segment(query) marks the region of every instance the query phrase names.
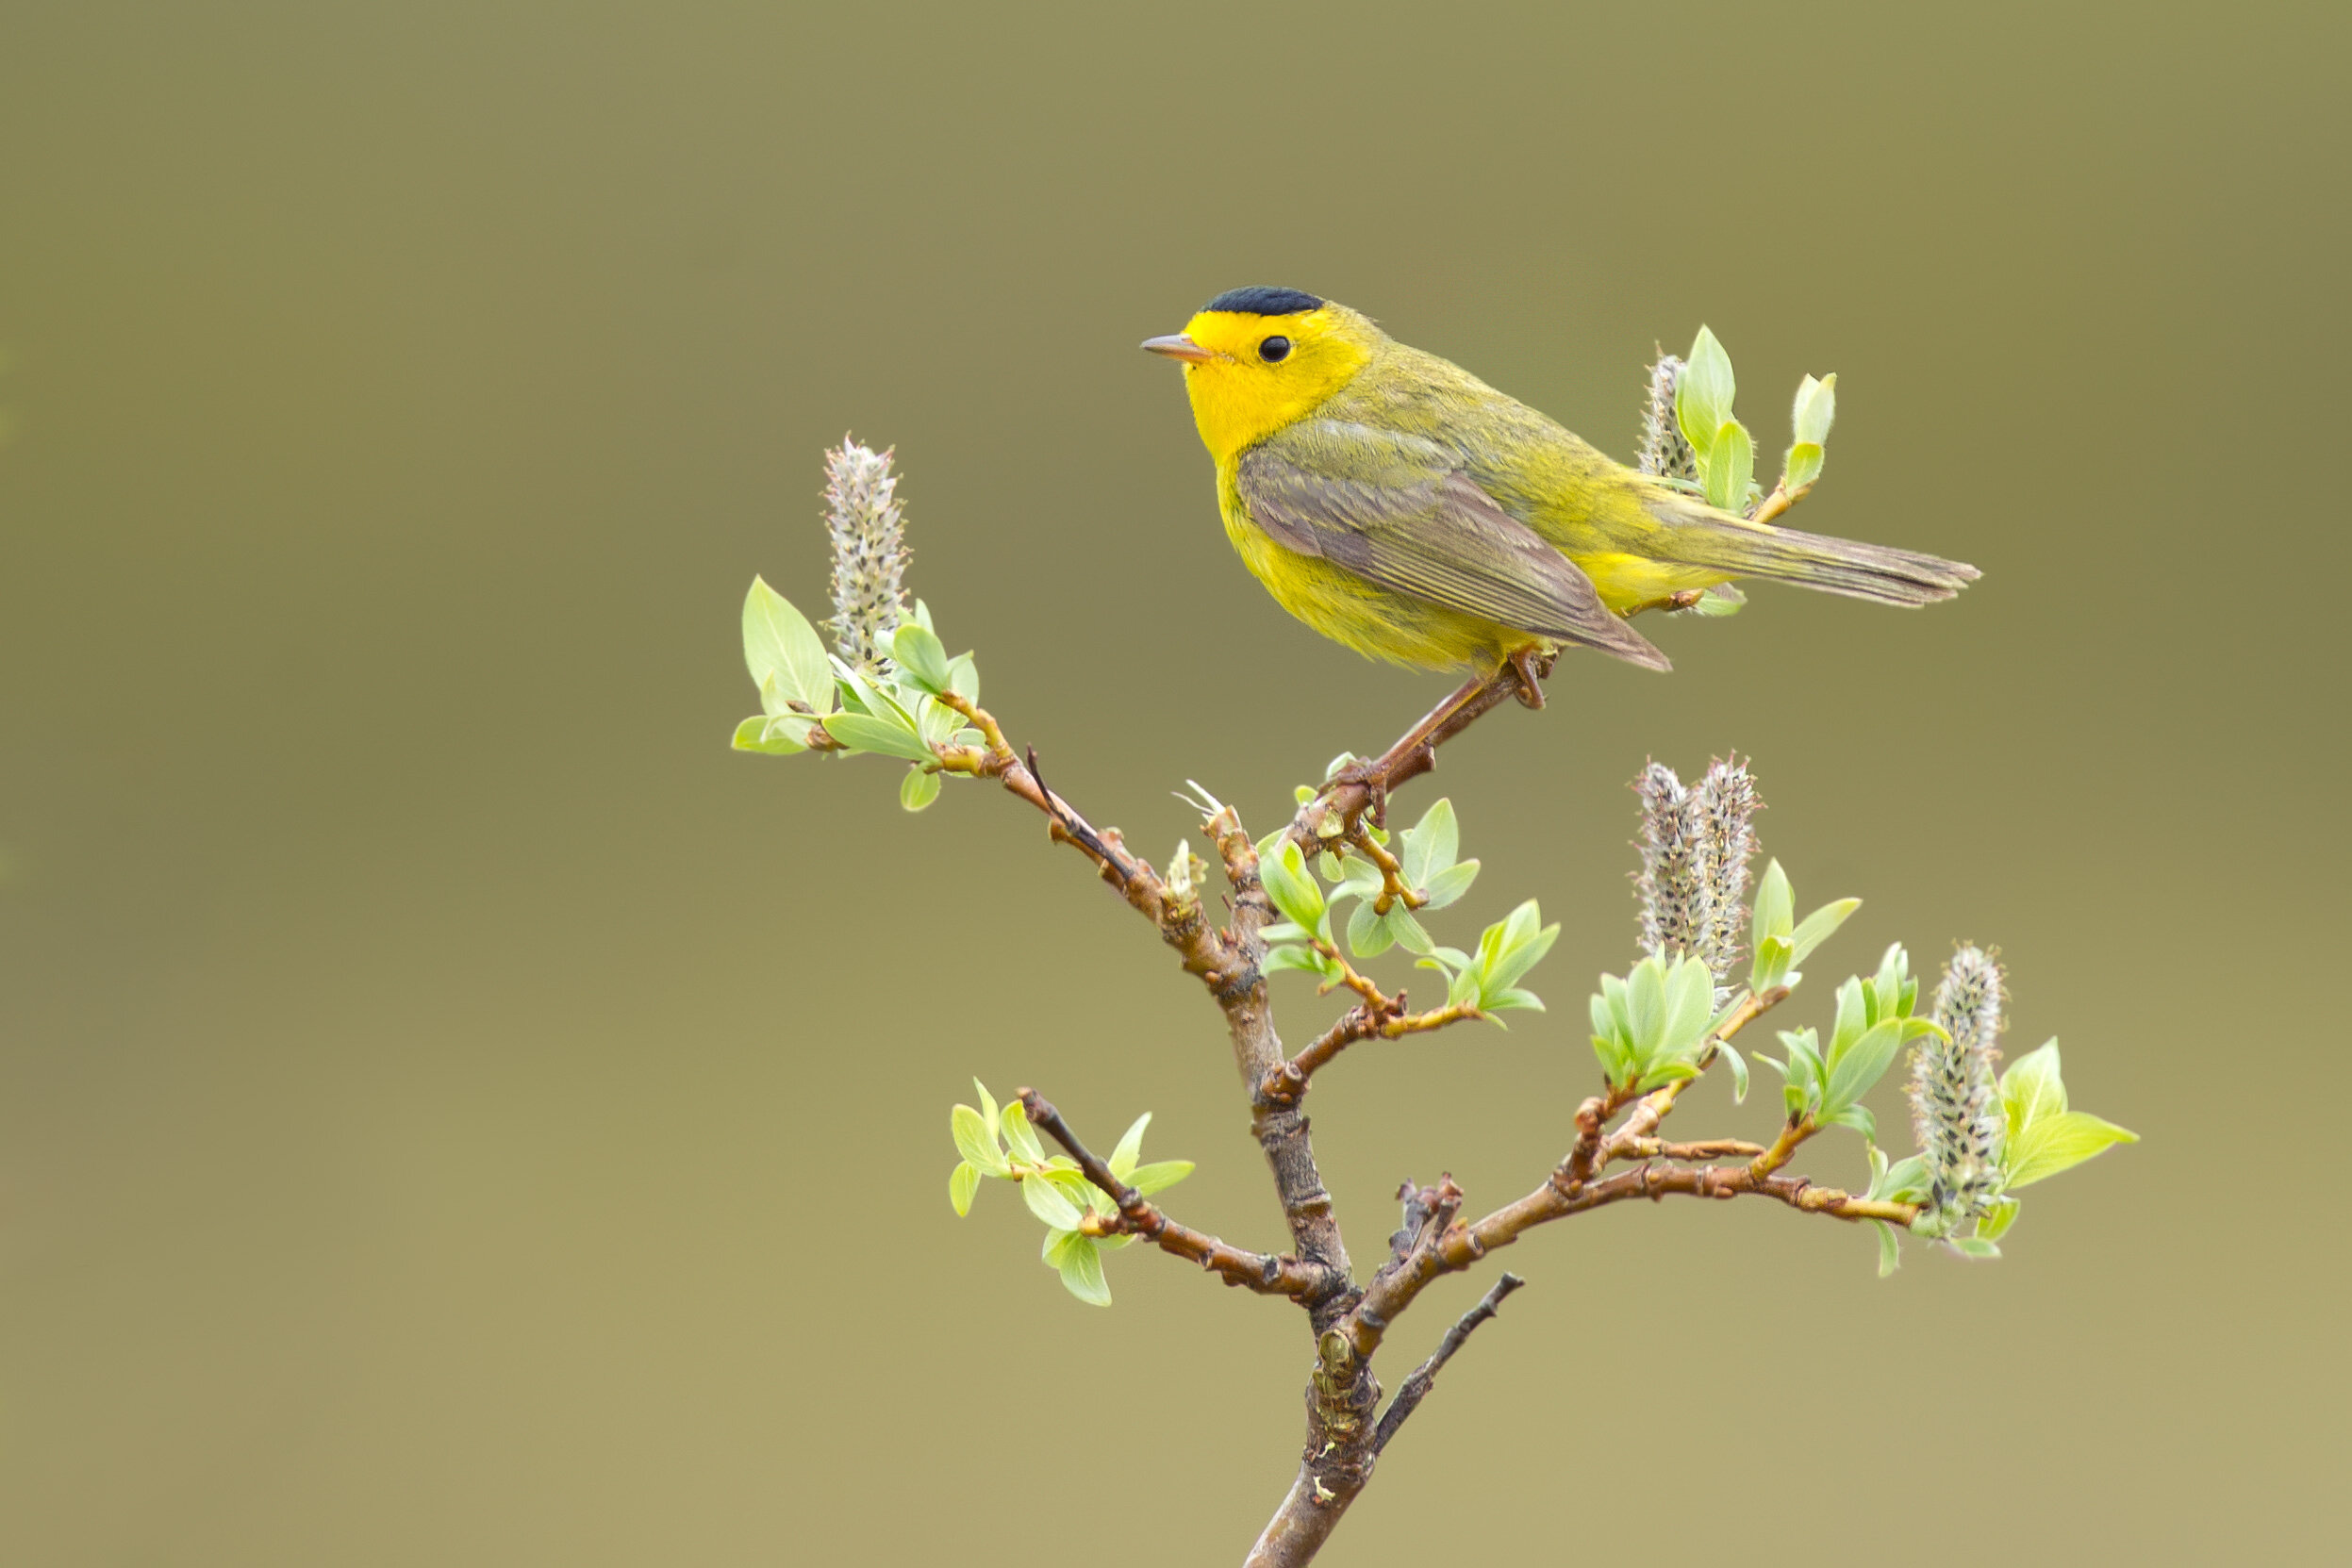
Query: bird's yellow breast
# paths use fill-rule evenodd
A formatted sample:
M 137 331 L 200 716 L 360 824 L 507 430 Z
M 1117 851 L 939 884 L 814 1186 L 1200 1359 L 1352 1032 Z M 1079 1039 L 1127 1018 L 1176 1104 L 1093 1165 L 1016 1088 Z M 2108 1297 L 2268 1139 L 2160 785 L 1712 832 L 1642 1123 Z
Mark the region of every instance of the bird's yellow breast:
M 1218 464 L 1220 510 L 1228 536 L 1240 559 L 1284 609 L 1317 631 L 1364 655 L 1413 668 L 1441 669 L 1497 663 L 1511 652 L 1544 641 L 1524 632 L 1393 592 L 1320 559 L 1300 553 L 1280 544 L 1250 519 L 1234 480 L 1234 463 Z

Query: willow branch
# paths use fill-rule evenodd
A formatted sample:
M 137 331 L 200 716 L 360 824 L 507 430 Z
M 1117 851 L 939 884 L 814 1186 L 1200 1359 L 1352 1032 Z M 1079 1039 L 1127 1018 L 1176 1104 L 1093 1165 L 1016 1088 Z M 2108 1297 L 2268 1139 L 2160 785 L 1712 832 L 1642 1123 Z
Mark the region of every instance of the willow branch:
M 1504 1271 L 1480 1302 L 1449 1328 L 1434 1352 L 1403 1381 L 1378 1423 L 1371 1444 L 1376 1455 L 1383 1450 L 1396 1433 L 1427 1396 L 1437 1374 L 1478 1327 L 1495 1316 L 1502 1300 L 1526 1283 L 1521 1278 Z
M 1310 937 L 1311 944 L 1317 952 L 1335 966 L 1339 972 L 1337 978 L 1327 982 L 1319 988 L 1320 994 L 1343 986 L 1360 996 L 1366 1007 L 1377 1013 L 1387 1014 L 1397 1012 L 1399 1004 L 1381 992 L 1376 983 L 1354 969 L 1334 944 L 1317 937 Z
M 1403 1262 L 1377 1276 L 1340 1329 L 1359 1356 L 1370 1356 L 1392 1322 L 1433 1279 L 1468 1268 L 1494 1248 L 1508 1246 L 1537 1226 L 1632 1198 L 1662 1199 L 1669 1196 L 1727 1199 L 1744 1197 L 1770 1197 L 1798 1212 L 1851 1221 L 1877 1219 L 1906 1227 L 1918 1213 L 1918 1205 L 1866 1198 L 1833 1187 L 1815 1186 L 1807 1178 L 1772 1174 L 1760 1160 L 1747 1164 L 1695 1167 L 1645 1165 L 1600 1180 L 1572 1183 L 1565 1162 L 1534 1192 L 1472 1224 L 1449 1226 L 1416 1245 Z
M 1404 996 L 1401 992 L 1390 1001 L 1390 1012 L 1377 1016 L 1368 1004 L 1353 1008 L 1315 1041 L 1279 1067 L 1261 1086 L 1260 1093 L 1270 1098 L 1294 1102 L 1303 1094 L 1311 1076 L 1356 1042 L 1372 1039 L 1397 1039 L 1485 1017 L 1486 1014 L 1474 1004 L 1465 1003 L 1422 1013 L 1403 1012 Z
M 1343 1311 L 1352 1290 L 1350 1266 L 1330 1196 L 1320 1180 L 1303 1116 L 1294 1107 L 1267 1100 L 1256 1088 L 1285 1062 L 1261 966 L 1265 948 L 1259 933 L 1274 916 L 1259 880 L 1255 851 L 1232 807 L 1217 805 L 1203 824 L 1224 864 L 1234 900 L 1232 918 L 1221 931 L 1205 917 L 1197 893 L 1169 888 L 1151 867 L 1126 851 L 1117 829 L 1097 830 L 1037 776 L 1035 752 L 1018 756 L 993 715 L 951 691 L 937 697 L 983 736 L 983 745 L 935 745 L 940 768 L 993 779 L 1048 817 L 1051 835 L 1078 849 L 1182 957 L 1184 967 L 1203 982 L 1225 1018 L 1237 1068 L 1252 1098 L 1252 1130 L 1270 1168 L 1292 1238 L 1295 1267 L 1306 1273 L 1300 1289 L 1287 1292 L 1308 1309 L 1319 1332 Z
M 1626 1147 L 1630 1157 L 1644 1159 L 1663 1159 L 1692 1162 L 1760 1156 L 1767 1152 L 1765 1146 L 1736 1139 L 1718 1139 L 1691 1142 L 1674 1142 L 1651 1138 L 1637 1138 L 1630 1141 Z
M 1117 1227 L 1103 1232 L 1132 1234 L 1220 1277 L 1230 1286 L 1240 1286 L 1261 1294 L 1298 1297 L 1311 1294 L 1321 1283 L 1322 1274 L 1293 1258 L 1246 1252 L 1172 1220 L 1131 1185 L 1118 1180 L 1106 1164 L 1079 1140 L 1056 1108 L 1032 1088 L 1023 1087 L 1017 1094 L 1032 1125 L 1046 1131 L 1075 1160 L 1089 1181 L 1112 1198 L 1118 1209 Z

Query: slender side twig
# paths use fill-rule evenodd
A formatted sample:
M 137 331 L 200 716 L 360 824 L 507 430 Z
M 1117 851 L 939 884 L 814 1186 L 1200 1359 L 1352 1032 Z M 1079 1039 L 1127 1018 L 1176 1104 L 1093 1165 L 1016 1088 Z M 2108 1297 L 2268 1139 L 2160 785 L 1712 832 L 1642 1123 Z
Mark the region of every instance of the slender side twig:
M 1495 1316 L 1502 1300 L 1526 1283 L 1521 1278 L 1504 1271 L 1480 1302 L 1449 1328 L 1434 1352 L 1405 1378 L 1379 1421 L 1370 1444 L 1375 1455 L 1381 1453 L 1430 1392 L 1436 1376 L 1478 1327 Z
M 1370 862 L 1382 873 L 1383 888 L 1373 900 L 1374 913 L 1384 916 L 1400 901 L 1409 910 L 1422 908 L 1428 901 L 1427 896 L 1416 892 L 1404 880 L 1401 862 L 1369 835 L 1360 820 L 1347 837 L 1349 846 Z
M 1133 1234 L 1219 1276 L 1228 1285 L 1244 1287 L 1261 1294 L 1302 1297 L 1324 1286 L 1323 1274 L 1292 1257 L 1250 1253 L 1174 1221 L 1129 1184 L 1119 1181 L 1107 1165 L 1079 1140 L 1058 1110 L 1034 1089 L 1024 1087 L 1017 1093 L 1031 1123 L 1053 1138 L 1077 1163 L 1088 1180 L 1112 1198 L 1119 1213 L 1115 1233 Z
M 1767 1152 L 1765 1146 L 1736 1139 L 1716 1139 L 1693 1142 L 1673 1142 L 1652 1138 L 1638 1138 L 1628 1141 L 1625 1146 L 1629 1158 L 1662 1159 L 1691 1162 L 1760 1156 Z
M 1402 992 L 1389 1001 L 1394 1011 L 1377 1016 L 1368 1004 L 1350 1009 L 1322 1035 L 1279 1067 L 1261 1085 L 1260 1094 L 1281 1100 L 1295 1101 L 1303 1094 L 1311 1076 L 1356 1042 L 1372 1039 L 1395 1039 L 1487 1016 L 1475 1004 L 1464 1003 L 1424 1013 L 1404 1013 Z
M 1152 867 L 1126 852 L 1117 829 L 1094 830 L 1063 798 L 1050 792 L 1013 749 L 993 716 L 952 691 L 937 698 L 983 735 L 982 746 L 944 744 L 933 747 L 942 769 L 993 779 L 1048 817 L 1054 839 L 1074 845 L 1182 956 L 1183 966 L 1204 983 L 1225 1018 L 1236 1066 L 1252 1095 L 1252 1129 L 1272 1174 L 1300 1266 L 1313 1272 L 1313 1286 L 1296 1296 L 1319 1333 L 1336 1319 L 1351 1297 L 1351 1270 L 1331 1197 L 1321 1182 L 1304 1118 L 1295 1107 L 1266 1100 L 1255 1088 L 1285 1060 L 1261 966 L 1265 945 L 1258 933 L 1275 917 L 1259 880 L 1254 849 L 1231 808 L 1219 806 L 1204 825 L 1218 848 L 1233 891 L 1233 917 L 1221 931 L 1205 917 L 1197 895 L 1170 890 Z

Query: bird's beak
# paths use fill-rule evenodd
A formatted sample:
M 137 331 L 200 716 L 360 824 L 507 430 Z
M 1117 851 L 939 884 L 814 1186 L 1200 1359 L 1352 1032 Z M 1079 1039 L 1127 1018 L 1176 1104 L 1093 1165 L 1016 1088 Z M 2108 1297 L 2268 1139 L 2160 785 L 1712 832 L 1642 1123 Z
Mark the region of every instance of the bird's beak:
M 1187 336 L 1180 334 L 1150 338 L 1139 346 L 1146 351 L 1189 363 L 1202 363 L 1214 357 L 1213 352 L 1200 345 Z

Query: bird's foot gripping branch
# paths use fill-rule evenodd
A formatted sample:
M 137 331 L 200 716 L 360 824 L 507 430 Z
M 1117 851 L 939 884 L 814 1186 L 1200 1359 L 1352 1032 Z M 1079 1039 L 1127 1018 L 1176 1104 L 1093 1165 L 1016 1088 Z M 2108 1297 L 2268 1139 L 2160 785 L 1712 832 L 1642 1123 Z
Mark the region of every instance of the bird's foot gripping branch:
M 2005 979 L 1990 949 L 1959 946 L 1927 998 L 1900 945 L 1837 986 L 1815 1022 L 1780 1031 L 1778 1054 L 1753 1048 L 1750 1027 L 1797 999 L 1806 964 L 1857 907 L 1841 899 L 1799 916 L 1789 877 L 1772 861 L 1751 881 L 1757 789 L 1737 759 L 1714 763 L 1693 785 L 1655 763 L 1638 776 L 1640 925 L 1630 964 L 1598 979 L 1584 1029 L 1557 1030 L 1560 1049 L 1595 1052 L 1599 1086 L 1579 1105 L 1562 1105 L 1554 1152 L 1530 1151 L 1527 1191 L 1484 1211 L 1449 1177 L 1402 1187 L 1402 1222 L 1367 1272 L 1350 1258 L 1333 1197 L 1322 1185 L 1301 1105 L 1317 1076 L 1357 1048 L 1381 1048 L 1545 1006 L 1527 982 L 1558 936 L 1530 898 L 1495 919 L 1457 925 L 1481 876 L 1451 802 L 1441 798 L 1393 835 L 1373 807 L 1422 770 L 1434 746 L 1520 689 L 1518 673 L 1473 684 L 1477 700 L 1439 710 L 1373 770 L 1300 791 L 1288 823 L 1253 839 L 1234 807 L 1192 785 L 1202 855 L 1186 839 L 1157 867 L 1054 792 L 986 707 L 972 654 L 949 655 L 928 611 L 899 586 L 905 555 L 888 456 L 849 443 L 829 455 L 836 566 L 832 648 L 790 603 L 755 580 L 743 611 L 744 650 L 763 707 L 735 732 L 739 750 L 898 758 L 903 804 L 919 811 L 950 778 L 991 780 L 1033 808 L 1175 952 L 1221 1015 L 1286 1230 L 1255 1251 L 1192 1229 L 1161 1204 L 1191 1164 L 1142 1161 L 1145 1114 L 1101 1158 L 1036 1090 L 952 1109 L 950 1202 L 963 1215 L 986 1181 L 1010 1181 L 1044 1230 L 1043 1258 L 1082 1303 L 1110 1304 L 1107 1254 L 1139 1241 L 1253 1294 L 1288 1299 L 1303 1311 L 1314 1360 L 1305 1385 L 1306 1429 L 1296 1477 L 1247 1559 L 1264 1568 L 1314 1558 L 1448 1362 L 1521 1280 L 1503 1273 L 1385 1400 L 1375 1368 L 1387 1335 L 1428 1288 L 1474 1271 L 1533 1228 L 1632 1198 L 1763 1198 L 1797 1213 L 1874 1227 L 1880 1272 L 1896 1267 L 1902 1234 L 1962 1255 L 1990 1258 L 2019 1214 L 2018 1191 L 2133 1135 L 2069 1107 L 2054 1041 L 1998 1071 Z M 1749 1128 L 1670 1139 L 1664 1129 L 1691 1083 L 1711 1073 L 1730 1079 L 1735 1107 L 1747 1098 L 1751 1055 L 1781 1079 L 1778 1113 Z M 1892 1158 L 1865 1098 L 1906 1053 L 1913 1149 Z M 1286 1005 L 1337 1004 L 1295 1053 L 1275 1029 L 1275 976 L 1306 977 Z M 1825 1151 L 1855 1173 L 1846 1188 L 1799 1173 L 1798 1159 Z M 1230 913 L 1211 915 L 1212 863 Z

